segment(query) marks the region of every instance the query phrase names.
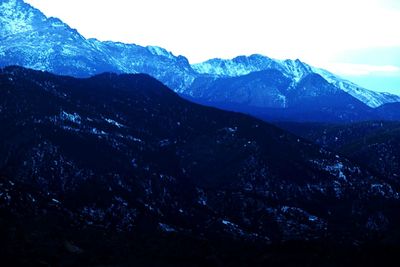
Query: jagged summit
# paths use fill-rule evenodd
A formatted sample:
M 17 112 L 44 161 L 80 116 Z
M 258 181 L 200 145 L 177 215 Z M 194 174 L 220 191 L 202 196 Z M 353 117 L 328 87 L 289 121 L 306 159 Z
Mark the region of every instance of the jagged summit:
M 190 73 L 194 72 L 186 59 L 180 56 L 176 57 L 165 49 L 154 46 L 145 47 L 133 44 L 114 43 L 109 41 L 104 42 L 94 39 L 87 39 L 58 19 L 54 18 L 48 18 L 41 12 L 21 0 L 1 1 L 0 18 L 0 37 L 3 41 L 0 45 L 0 66 L 18 65 L 38 70 L 46 70 L 58 74 L 85 77 L 104 72 L 147 73 L 159 79 L 172 88 L 182 88 L 187 86 L 192 80 Z
M 129 73 L 146 73 L 158 79 L 176 92 L 191 97 L 210 94 L 198 91 L 209 90 L 216 80 L 223 79 L 216 84 L 223 84 L 226 79 L 243 76 L 256 72 L 273 69 L 282 73 L 290 82 L 284 91 L 295 90 L 303 78 L 312 73 L 318 73 L 329 83 L 369 106 L 374 108 L 387 103 L 400 102 L 400 96 L 370 91 L 338 77 L 327 71 L 313 67 L 297 59 L 293 60 L 277 60 L 258 54 L 247 56 L 239 56 L 232 59 L 212 59 L 202 63 L 190 65 L 189 61 L 183 56 L 176 56 L 166 49 L 156 46 L 150 46 L 144 47 L 139 45 L 108 41 L 103 42 L 96 39 L 87 39 L 76 30 L 56 18 L 48 18 L 40 11 L 21 0 L 8 0 L 0 2 L 0 37 L 2 41 L 0 45 L 0 66 L 18 65 L 38 70 L 45 70 L 57 74 L 81 77 L 86 77 L 104 72 Z M 235 91 L 240 92 L 235 99 L 229 99 L 234 93 L 223 88 L 214 91 L 218 93 L 212 97 L 216 102 L 236 103 L 242 105 L 250 103 L 264 103 L 263 108 L 277 107 L 288 108 L 287 95 L 274 90 L 268 91 L 271 87 L 258 81 L 245 78 L 239 80 L 245 82 L 238 88 L 234 83 Z
M 318 73 L 325 79 L 340 89 L 346 92 L 371 107 L 377 107 L 385 103 L 400 102 L 400 96 L 387 93 L 381 93 L 372 91 L 361 87 L 351 82 L 341 78 L 323 69 L 313 67 L 305 63 L 298 59 L 292 60 L 276 60 L 260 55 L 252 55 L 248 57 L 243 56 L 228 60 L 216 59 L 209 60 L 202 63 L 194 64 L 193 68 L 200 73 L 205 74 L 210 74 L 233 77 L 248 74 L 255 71 L 259 71 L 272 68 L 283 72 L 288 77 L 292 78 L 294 82 L 298 82 L 310 73 Z

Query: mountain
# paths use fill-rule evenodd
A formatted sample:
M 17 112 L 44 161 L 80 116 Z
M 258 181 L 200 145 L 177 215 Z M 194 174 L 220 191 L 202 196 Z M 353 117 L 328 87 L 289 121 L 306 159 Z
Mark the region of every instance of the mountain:
M 284 75 L 293 80 L 294 83 L 298 82 L 307 75 L 315 73 L 320 75 L 331 84 L 346 92 L 367 105 L 374 108 L 387 103 L 396 102 L 400 102 L 400 96 L 387 93 L 381 93 L 368 90 L 341 78 L 325 70 L 313 67 L 297 59 L 295 60 L 276 60 L 260 55 L 255 54 L 248 57 L 242 56 L 237 57 L 230 60 L 216 59 L 212 59 L 202 63 L 192 65 L 193 69 L 200 73 L 205 74 L 213 75 L 221 77 L 235 77 L 245 75 L 254 72 L 271 69 L 275 69 L 281 71 Z
M 192 65 L 193 69 L 199 73 L 212 75 L 222 77 L 234 77 L 246 75 L 252 72 L 258 72 L 263 70 L 274 69 L 281 72 L 297 81 L 308 74 L 312 73 L 311 67 L 305 64 L 298 59 L 294 61 L 290 60 L 286 60 L 282 61 L 273 59 L 262 55 L 254 54 L 248 57 L 244 56 L 239 56 L 230 60 L 216 59 L 212 59 L 205 62 Z
M 257 107 L 277 107 L 275 108 L 287 107 L 287 99 L 285 95 L 288 93 L 288 88 L 292 81 L 285 76 L 280 71 L 273 69 L 254 72 L 242 76 L 218 78 L 206 76 L 206 77 L 197 78 L 192 85 L 190 89 L 190 96 L 195 99 L 213 103 L 228 103 L 252 106 Z
M 365 120 L 379 117 L 374 110 L 342 90 L 329 83 L 323 78 L 319 74 L 313 73 L 308 74 L 297 81 L 294 79 L 275 69 L 263 70 L 265 71 L 253 72 L 243 76 L 223 78 L 205 77 L 196 79 L 191 87 L 191 91 L 190 100 L 203 104 L 218 107 L 229 110 L 244 112 L 268 121 L 311 121 L 334 122 L 347 122 Z M 386 113 L 382 111 L 379 115 L 384 117 Z
M 248 57 L 242 56 L 229 60 L 214 59 L 198 64 L 192 65 L 195 70 L 204 75 L 195 79 L 191 86 L 183 96 L 191 100 L 202 104 L 246 113 L 268 121 L 326 122 L 351 122 L 383 119 L 384 120 L 399 120 L 395 114 L 400 113 L 400 107 L 395 103 L 389 103 L 399 101 L 400 97 L 384 93 L 378 93 L 361 88 L 354 84 L 344 80 L 324 70 L 312 67 L 298 60 L 276 60 L 260 55 L 252 55 Z M 392 108 L 385 108 L 386 105 Z
M 113 235 L 119 232 L 136 235 L 169 235 L 210 240 L 218 238 L 227 242 L 238 240 L 256 242 L 263 244 L 294 240 L 328 240 L 347 243 L 377 240 L 391 233 L 398 219 L 399 194 L 390 184 L 337 154 L 330 152 L 264 122 L 245 115 L 201 106 L 184 100 L 155 79 L 143 74 L 132 75 L 107 73 L 84 79 L 79 79 L 16 67 L 8 67 L 0 70 L 0 121 L 2 128 L 0 135 L 0 223 L 11 233 L 18 231 L 27 235 L 25 239 L 11 238 L 3 241 L 20 249 L 33 238 L 40 248 L 50 242 L 59 250 L 88 251 L 91 245 L 82 239 L 92 231 L 103 231 Z M 60 231 L 74 232 L 73 237 L 60 235 Z M 51 233 L 38 222 L 43 222 L 56 232 Z M 31 224 L 46 232 L 39 235 Z M 76 242 L 82 243 L 80 250 L 75 247 Z M 56 240 L 47 237 L 56 234 Z
M 400 119 L 400 103 L 387 103 L 389 104 L 385 104 L 377 108 L 377 112 L 383 117 L 389 120 L 395 120 L 399 121 Z
M 113 42 L 102 42 L 95 39 L 86 39 L 75 30 L 56 18 L 48 18 L 38 10 L 20 0 L 1 0 L 0 5 L 0 66 L 18 65 L 39 70 L 44 70 L 58 74 L 79 77 L 87 77 L 104 72 L 127 73 L 146 73 L 156 78 L 186 98 L 213 106 L 223 107 L 252 114 L 263 118 L 276 120 L 280 119 L 299 120 L 298 108 L 292 109 L 287 105 L 294 91 L 298 89 L 317 93 L 318 97 L 325 96 L 331 100 L 336 95 L 330 95 L 322 89 L 316 91 L 316 86 L 322 82 L 315 78 L 316 84 L 304 83 L 310 85 L 310 88 L 300 88 L 301 81 L 310 75 L 318 74 L 334 87 L 354 97 L 351 105 L 360 106 L 359 101 L 372 108 L 388 103 L 400 101 L 400 96 L 370 91 L 342 79 L 324 70 L 312 67 L 298 60 L 276 60 L 260 55 L 240 56 L 231 60 L 213 59 L 203 63 L 190 65 L 184 56 L 176 56 L 162 48 L 154 46 L 143 47 L 138 45 Z M 366 107 L 349 112 L 348 110 L 333 112 L 328 111 L 333 107 L 322 105 L 319 110 L 309 109 L 302 111 L 308 120 L 319 119 L 324 117 L 315 118 L 306 114 L 325 113 L 327 117 L 334 121 L 356 121 L 367 117 L 359 114 L 365 114 Z M 275 70 L 275 74 L 286 80 L 285 88 L 279 87 L 277 91 L 272 85 L 275 81 L 265 81 L 269 76 L 260 79 L 260 72 Z M 253 112 L 261 107 L 264 115 L 260 116 L 259 111 Z M 374 115 L 366 119 L 374 119 L 378 116 Z M 312 96 L 309 92 L 307 99 L 311 100 Z M 233 88 L 237 83 L 241 88 Z M 216 86 L 225 86 L 221 87 L 216 90 Z M 352 117 L 350 113 L 357 113 Z
M 371 107 L 375 108 L 388 103 L 396 103 L 400 102 L 400 96 L 384 92 L 378 92 L 366 89 L 359 86 L 347 80 L 341 78 L 323 69 L 317 68 L 312 67 L 313 71 L 319 74 L 324 77 L 327 81 L 346 92 Z
M 132 44 L 126 44 L 110 42 L 101 42 L 95 39 L 86 39 L 75 30 L 56 18 L 48 18 L 38 10 L 20 0 L 1 0 L 0 5 L 0 66 L 18 65 L 39 70 L 44 70 L 60 74 L 81 77 L 86 77 L 107 71 L 122 73 L 147 73 L 161 80 L 173 88 L 179 89 L 190 84 L 193 78 L 193 71 L 186 58 L 181 56 L 176 57 L 162 48 L 152 46 L 144 47 Z

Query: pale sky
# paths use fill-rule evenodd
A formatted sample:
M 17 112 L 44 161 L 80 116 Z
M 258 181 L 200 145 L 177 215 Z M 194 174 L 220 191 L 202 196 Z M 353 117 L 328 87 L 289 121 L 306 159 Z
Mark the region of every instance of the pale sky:
M 42 11 L 48 16 L 58 17 L 86 37 L 144 45 L 155 45 L 163 47 L 177 55 L 185 55 L 192 64 L 212 58 L 232 58 L 239 55 L 262 54 L 276 59 L 297 58 L 314 66 L 322 67 L 373 90 L 388 91 L 400 94 L 400 0 L 240 0 L 205 0 L 199 1 L 178 0 L 24 0 Z

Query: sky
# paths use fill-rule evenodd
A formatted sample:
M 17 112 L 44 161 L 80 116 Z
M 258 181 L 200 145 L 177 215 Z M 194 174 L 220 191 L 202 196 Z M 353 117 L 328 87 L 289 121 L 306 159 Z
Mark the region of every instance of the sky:
M 197 63 L 212 58 L 232 58 L 239 55 L 261 54 L 278 59 L 299 59 L 314 66 L 324 68 L 370 89 L 400 94 L 400 0 L 211 0 L 193 1 L 187 0 L 24 0 L 49 16 L 58 17 L 86 37 L 144 45 L 155 45 L 163 47 L 177 55 L 185 55 L 191 63 Z

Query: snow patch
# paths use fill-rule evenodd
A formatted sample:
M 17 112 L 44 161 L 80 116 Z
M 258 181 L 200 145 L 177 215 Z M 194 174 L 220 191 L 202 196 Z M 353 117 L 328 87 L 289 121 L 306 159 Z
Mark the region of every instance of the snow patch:
M 156 46 L 148 46 L 147 49 L 154 55 L 162 56 L 173 59 L 175 58 L 172 53 L 163 48 Z
M 67 120 L 77 124 L 81 124 L 81 116 L 80 118 L 79 114 L 75 113 L 71 114 L 64 111 L 62 111 L 60 115 L 60 118 L 63 120 Z
M 347 178 L 343 171 L 344 171 L 344 167 L 343 163 L 339 162 L 338 162 L 333 165 L 329 165 L 325 167 L 325 170 L 338 177 L 345 181 L 347 181 Z
M 117 121 L 107 118 L 105 119 L 104 119 L 107 123 L 111 124 L 119 128 L 121 128 L 126 127 L 122 124 L 117 122 Z
M 177 230 L 171 226 L 163 223 L 159 223 L 159 228 L 164 232 L 171 233 L 173 232 L 177 232 Z

